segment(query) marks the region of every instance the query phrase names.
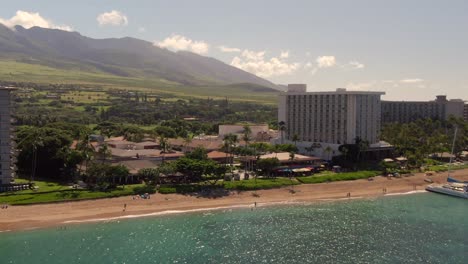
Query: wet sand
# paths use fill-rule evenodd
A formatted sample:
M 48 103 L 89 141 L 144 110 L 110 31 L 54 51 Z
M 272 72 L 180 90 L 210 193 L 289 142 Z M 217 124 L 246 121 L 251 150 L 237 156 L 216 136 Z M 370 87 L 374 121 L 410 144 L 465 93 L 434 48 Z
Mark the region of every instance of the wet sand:
M 260 206 L 279 203 L 294 203 L 311 202 L 346 199 L 376 197 L 380 196 L 424 191 L 425 187 L 429 184 L 423 180 L 430 177 L 435 183 L 446 183 L 447 172 L 429 176 L 419 173 L 409 177 L 396 178 L 376 177 L 373 181 L 363 180 L 349 181 L 315 184 L 305 184 L 293 187 L 289 186 L 277 189 L 239 192 L 233 191 L 224 196 L 216 198 L 193 195 L 170 194 L 166 195 L 158 194 L 151 195 L 151 199 L 138 199 L 134 200 L 132 196 L 105 199 L 22 206 L 10 206 L 6 209 L 0 209 L 0 232 L 32 229 L 65 225 L 82 222 L 102 221 L 107 219 L 123 218 L 170 213 L 178 213 L 186 211 L 194 211 L 234 207 L 253 207 L 255 202 Z M 462 180 L 468 180 L 468 169 L 453 172 L 453 177 Z

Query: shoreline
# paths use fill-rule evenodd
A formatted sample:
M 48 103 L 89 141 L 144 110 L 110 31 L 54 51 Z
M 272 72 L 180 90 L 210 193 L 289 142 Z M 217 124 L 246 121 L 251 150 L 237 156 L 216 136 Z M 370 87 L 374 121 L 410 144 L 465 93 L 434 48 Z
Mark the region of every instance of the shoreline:
M 132 196 L 105 199 L 19 206 L 11 206 L 7 209 L 0 210 L 0 233 L 81 224 L 166 215 L 239 208 L 247 208 L 254 207 L 254 202 L 260 207 L 281 204 L 300 204 L 318 202 L 329 202 L 412 194 L 426 192 L 425 187 L 429 184 L 423 180 L 430 177 L 436 184 L 446 182 L 447 172 L 428 176 L 423 173 L 418 173 L 413 176 L 388 179 L 384 177 L 377 177 L 372 181 L 365 180 L 345 181 L 315 184 L 306 184 L 284 187 L 276 189 L 238 192 L 234 191 L 225 196 L 217 198 L 202 197 L 195 194 L 169 194 L 165 195 L 159 194 L 152 195 L 151 199 L 143 200 L 139 199 L 133 200 Z M 461 180 L 468 180 L 468 168 L 454 172 L 452 176 Z M 347 197 L 347 193 L 351 193 L 351 197 Z

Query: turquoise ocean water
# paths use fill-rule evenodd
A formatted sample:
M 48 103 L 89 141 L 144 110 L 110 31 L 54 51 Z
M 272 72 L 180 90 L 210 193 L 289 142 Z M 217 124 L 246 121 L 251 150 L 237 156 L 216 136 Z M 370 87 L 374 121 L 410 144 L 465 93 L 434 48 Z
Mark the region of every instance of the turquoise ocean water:
M 150 217 L 91 224 L 71 225 L 65 229 L 57 228 L 19 232 L 0 233 L 0 263 L 201 263 L 468 263 L 468 201 L 436 194 L 425 193 L 363 200 L 342 201 L 303 205 L 289 205 L 260 207 L 254 210 L 246 208 Z

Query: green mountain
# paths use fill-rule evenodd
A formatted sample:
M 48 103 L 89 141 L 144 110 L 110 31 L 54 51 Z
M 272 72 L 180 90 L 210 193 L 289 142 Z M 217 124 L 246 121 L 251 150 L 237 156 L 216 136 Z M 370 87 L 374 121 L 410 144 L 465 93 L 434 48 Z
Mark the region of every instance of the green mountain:
M 205 86 L 229 86 L 229 89 L 244 85 L 256 91 L 274 91 L 269 88 L 278 89 L 276 85 L 266 80 L 226 64 L 218 60 L 188 52 L 174 52 L 154 46 L 151 42 L 127 37 L 123 38 L 93 39 L 82 35 L 77 32 L 69 32 L 60 30 L 35 27 L 27 29 L 17 25 L 13 31 L 0 23 L 0 62 L 9 62 L 3 66 L 3 76 L 0 71 L 0 80 L 6 78 L 12 80 L 17 73 L 8 70 L 21 67 L 38 69 L 45 74 L 56 70 L 56 75 L 63 71 L 75 73 L 79 76 L 89 77 L 91 75 L 97 78 L 104 76 L 108 79 L 116 78 L 121 82 L 136 80 L 159 84 L 190 86 L 190 87 Z M 26 75 L 16 75 L 28 79 L 34 78 Z M 12 66 L 10 62 L 21 63 Z M 36 72 L 31 72 L 31 76 L 35 76 Z M 36 74 L 41 77 L 41 72 Z

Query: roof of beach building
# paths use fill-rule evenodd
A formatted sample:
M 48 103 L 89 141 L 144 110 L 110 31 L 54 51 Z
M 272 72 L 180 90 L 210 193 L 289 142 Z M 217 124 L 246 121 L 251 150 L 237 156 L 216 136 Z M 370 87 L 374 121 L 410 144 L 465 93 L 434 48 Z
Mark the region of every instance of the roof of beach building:
M 174 146 L 184 146 L 186 145 L 191 148 L 202 147 L 208 150 L 217 150 L 221 148 L 223 142 L 222 140 L 217 138 L 201 139 L 192 139 L 192 141 L 188 144 L 184 143 L 184 139 L 178 138 L 176 139 L 169 139 L 169 143 Z
M 151 141 L 142 141 L 144 142 L 133 143 L 137 146 L 159 146 L 159 144 L 155 142 Z
M 162 156 L 167 157 L 182 157 L 184 154 L 180 152 L 163 153 L 161 150 L 155 149 L 130 149 L 132 150 L 114 148 L 110 148 L 112 155 L 112 156 L 124 158 L 125 157 L 136 157 L 138 153 L 139 158 L 140 157 L 158 157 Z
M 273 153 L 262 155 L 261 154 L 260 159 L 273 158 L 277 157 L 280 162 L 290 161 L 290 153 L 288 152 L 281 152 L 279 153 Z M 294 161 L 305 161 L 320 160 L 322 159 L 314 156 L 308 156 L 297 154 L 295 154 L 294 157 Z
M 121 161 L 117 163 L 126 166 L 131 174 L 135 174 L 138 173 L 139 170 L 145 168 L 153 168 L 158 166 L 158 164 L 156 162 L 148 160 L 134 159 L 136 160 L 131 160 Z
M 219 151 L 212 151 L 207 154 L 207 155 L 209 159 L 216 159 L 225 158 L 229 155 L 227 153 Z
M 271 153 L 259 156 L 259 159 L 276 158 L 282 163 L 283 163 L 291 162 L 291 156 L 290 152 L 282 152 L 278 153 Z M 294 157 L 294 162 L 308 161 L 318 161 L 322 160 L 321 158 L 313 156 L 308 156 L 299 154 L 295 154 Z M 240 158 L 243 159 L 252 160 L 256 160 L 257 158 L 253 156 L 249 156 L 251 157 Z
M 105 142 L 114 141 L 125 141 L 125 140 L 124 136 L 119 136 L 117 137 L 110 137 L 104 141 L 107 141 Z

